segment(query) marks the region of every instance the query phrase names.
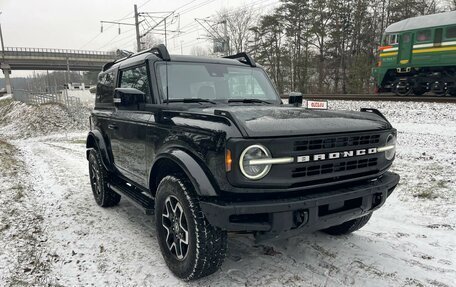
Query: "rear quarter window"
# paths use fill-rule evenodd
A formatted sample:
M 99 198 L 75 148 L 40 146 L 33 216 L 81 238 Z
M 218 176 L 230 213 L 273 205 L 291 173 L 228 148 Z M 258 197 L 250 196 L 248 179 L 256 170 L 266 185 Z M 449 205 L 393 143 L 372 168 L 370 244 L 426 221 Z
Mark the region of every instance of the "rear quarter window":
M 115 81 L 114 82 L 115 78 L 114 72 L 110 72 L 103 74 L 99 75 L 98 79 L 97 88 L 96 99 L 96 103 L 101 103 L 105 104 L 108 103 L 113 104 L 113 97 Z

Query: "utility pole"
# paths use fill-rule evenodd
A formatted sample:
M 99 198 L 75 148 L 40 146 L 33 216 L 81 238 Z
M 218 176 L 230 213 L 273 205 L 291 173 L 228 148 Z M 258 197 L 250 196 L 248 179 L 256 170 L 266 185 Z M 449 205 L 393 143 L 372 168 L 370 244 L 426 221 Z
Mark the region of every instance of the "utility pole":
M 224 24 L 224 49 L 225 55 L 229 55 L 230 50 L 229 45 L 229 41 L 227 25 L 227 18 L 225 17 L 224 21 L 220 22 Z
M 5 60 L 4 42 L 3 40 L 2 27 L 0 22 L 0 36 L 2 51 L 2 62 L 6 61 Z
M 166 18 L 168 17 L 164 18 L 164 31 L 165 35 L 164 33 L 165 42 L 165 46 L 167 46 L 167 37 L 166 22 Z
M 7 94 L 12 94 L 12 91 L 10 77 L 11 69 L 9 65 L 5 63 L 5 51 L 3 37 L 1 23 L 0 25 L 0 36 L 2 51 L 2 61 L 0 67 L 2 70 L 5 76 L 5 87 Z M 1 11 L 0 14 L 2 13 Z
M 137 6 L 135 3 L 134 8 L 135 23 L 136 33 L 137 51 L 138 53 L 141 49 L 140 35 L 139 26 L 139 16 L 137 8 Z
M 213 43 L 218 43 L 222 42 L 222 51 L 215 51 L 214 49 L 214 52 L 222 52 L 225 56 L 230 54 L 229 53 L 229 39 L 228 34 L 227 23 L 226 18 L 224 21 L 215 23 L 206 19 L 201 19 L 195 18 L 195 21 L 207 31 L 209 35 L 209 38 L 213 40 L 215 42 Z M 223 24 L 221 23 L 225 24 L 224 27 L 224 35 L 222 36 L 216 28 L 215 29 L 216 25 Z
M 67 83 L 69 88 L 69 85 L 71 81 L 70 68 L 69 61 L 69 57 L 66 58 L 67 75 L 68 82 Z
M 103 32 L 103 24 L 106 23 L 112 24 L 119 25 L 119 35 L 120 33 L 120 25 L 124 25 L 135 26 L 136 34 L 136 47 L 138 52 L 142 50 L 141 39 L 148 34 L 158 31 L 164 31 L 156 28 L 164 27 L 165 45 L 167 44 L 167 32 L 180 32 L 178 31 L 168 30 L 167 24 L 167 19 L 172 16 L 174 16 L 175 11 L 169 12 L 139 12 L 136 3 L 134 6 L 134 16 L 135 20 L 134 24 L 114 21 L 101 21 L 101 32 Z M 140 29 L 140 24 L 146 25 L 146 31 L 141 34 Z M 174 19 L 170 20 L 170 24 L 173 24 Z M 148 22 L 152 19 L 152 23 Z

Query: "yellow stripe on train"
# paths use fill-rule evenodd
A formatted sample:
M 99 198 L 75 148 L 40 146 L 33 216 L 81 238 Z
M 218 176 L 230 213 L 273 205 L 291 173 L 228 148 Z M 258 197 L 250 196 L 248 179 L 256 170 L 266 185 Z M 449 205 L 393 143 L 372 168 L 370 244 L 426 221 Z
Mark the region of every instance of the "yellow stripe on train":
M 414 54 L 425 53 L 439 52 L 450 51 L 456 51 L 456 46 L 451 46 L 447 47 L 439 47 L 427 48 L 417 49 L 413 49 L 412 53 Z M 385 53 L 381 53 L 380 56 L 380 57 L 384 57 L 397 56 L 398 54 L 398 52 L 389 52 Z
M 451 46 L 447 47 L 438 47 L 430 48 L 418 49 L 414 49 L 413 52 L 414 54 L 421 53 L 437 52 L 448 51 L 456 51 L 456 46 Z
M 397 52 L 391 52 L 387 53 L 382 53 L 381 52 L 380 57 L 384 57 L 395 56 L 399 53 Z

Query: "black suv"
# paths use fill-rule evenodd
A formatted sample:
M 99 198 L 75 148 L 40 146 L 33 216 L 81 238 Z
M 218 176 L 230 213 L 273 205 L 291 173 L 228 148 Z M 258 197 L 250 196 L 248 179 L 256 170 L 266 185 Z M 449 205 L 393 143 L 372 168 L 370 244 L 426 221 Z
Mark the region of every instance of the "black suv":
M 388 171 L 395 157 L 396 143 L 396 131 L 380 112 L 374 109 L 363 109 L 359 112 L 345 111 L 313 110 L 300 106 L 283 104 L 265 71 L 248 55 L 243 53 L 223 58 L 210 58 L 175 55 L 170 56 L 164 44 L 107 64 L 99 75 L 95 108 L 91 116 L 91 129 L 87 138 L 87 157 L 89 164 L 91 185 L 96 202 L 103 207 L 116 206 L 122 196 L 149 214 L 154 214 L 157 235 L 164 260 L 175 275 L 185 280 L 197 279 L 215 272 L 223 262 L 227 247 L 227 232 L 253 233 L 259 241 L 319 230 L 335 235 L 353 232 L 366 224 L 375 210 L 381 207 L 399 182 L 399 175 Z M 302 97 L 294 96 L 295 102 L 302 101 Z

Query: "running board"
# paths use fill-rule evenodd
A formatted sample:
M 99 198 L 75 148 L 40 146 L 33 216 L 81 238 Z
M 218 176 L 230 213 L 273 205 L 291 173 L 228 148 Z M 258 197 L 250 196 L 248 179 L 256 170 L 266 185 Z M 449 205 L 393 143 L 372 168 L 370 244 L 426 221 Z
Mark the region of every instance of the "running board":
M 154 200 L 147 196 L 129 187 L 117 184 L 108 183 L 108 187 L 118 194 L 130 201 L 134 205 L 143 211 L 146 215 L 154 215 Z

